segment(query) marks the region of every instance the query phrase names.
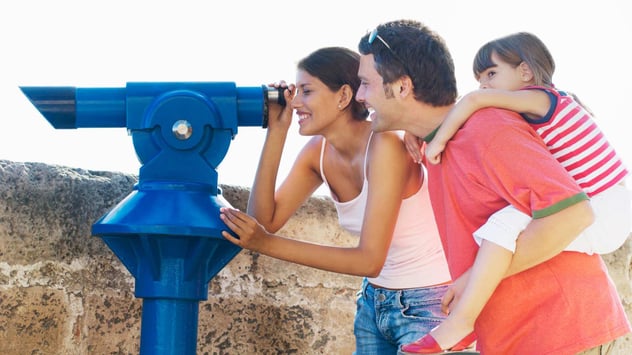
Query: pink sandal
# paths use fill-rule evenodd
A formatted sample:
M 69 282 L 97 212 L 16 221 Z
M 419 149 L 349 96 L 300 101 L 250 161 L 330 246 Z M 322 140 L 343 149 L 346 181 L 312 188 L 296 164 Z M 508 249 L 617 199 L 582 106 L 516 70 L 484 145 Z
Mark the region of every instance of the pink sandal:
M 477 338 L 473 331 L 452 347 L 448 349 L 442 349 L 431 334 L 429 333 L 416 341 L 415 342 L 403 345 L 399 354 L 403 355 L 414 354 L 480 354 L 477 352 L 463 351 L 471 346 Z

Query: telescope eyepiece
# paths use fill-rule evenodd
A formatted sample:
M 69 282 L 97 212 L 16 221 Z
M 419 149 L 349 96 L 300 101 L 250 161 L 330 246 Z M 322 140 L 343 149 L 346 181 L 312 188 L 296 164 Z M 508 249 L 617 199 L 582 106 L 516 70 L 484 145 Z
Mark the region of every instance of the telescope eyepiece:
M 269 119 L 269 112 L 268 108 L 270 102 L 275 102 L 280 105 L 284 107 L 287 105 L 284 95 L 285 87 L 272 88 L 265 85 L 263 85 L 264 93 L 265 93 L 264 98 L 264 112 L 263 117 L 262 128 L 267 128 Z

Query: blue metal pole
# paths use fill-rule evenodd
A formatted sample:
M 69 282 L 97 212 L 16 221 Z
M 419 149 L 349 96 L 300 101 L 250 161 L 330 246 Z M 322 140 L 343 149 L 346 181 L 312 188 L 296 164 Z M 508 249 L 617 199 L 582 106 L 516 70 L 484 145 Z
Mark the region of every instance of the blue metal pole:
M 140 355 L 192 355 L 196 354 L 198 316 L 199 300 L 160 299 L 144 298 L 143 303 L 141 332 Z

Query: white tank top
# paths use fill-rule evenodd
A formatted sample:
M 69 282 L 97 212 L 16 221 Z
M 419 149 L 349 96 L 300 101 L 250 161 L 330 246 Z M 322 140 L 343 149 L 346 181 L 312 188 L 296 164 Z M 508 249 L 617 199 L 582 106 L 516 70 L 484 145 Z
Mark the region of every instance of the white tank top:
M 403 200 L 389 250 L 383 267 L 378 277 L 367 280 L 375 285 L 392 289 L 418 288 L 443 283 L 450 281 L 450 277 L 447 264 L 436 225 L 427 187 L 426 177 L 422 186 L 416 194 Z M 323 137 L 320 158 L 320 168 L 321 176 L 325 184 L 330 190 L 331 197 L 336 208 L 340 225 L 349 232 L 359 236 L 361 232 L 363 219 L 368 197 L 368 181 L 366 177 L 366 168 L 369 145 L 372 137 L 371 133 L 367 145 L 363 170 L 364 176 L 362 190 L 354 199 L 344 202 L 339 202 L 332 194 L 323 169 L 323 163 L 326 141 Z

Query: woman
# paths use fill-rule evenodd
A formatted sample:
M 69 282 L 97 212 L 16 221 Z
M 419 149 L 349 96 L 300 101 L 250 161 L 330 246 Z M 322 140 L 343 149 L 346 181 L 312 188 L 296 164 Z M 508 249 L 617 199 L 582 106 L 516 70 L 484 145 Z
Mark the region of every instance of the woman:
M 299 62 L 296 85 L 290 85 L 284 93 L 289 107 L 271 107 L 269 127 L 248 205 L 248 214 L 224 207 L 220 217 L 239 238 L 223 231 L 224 238 L 237 245 L 272 257 L 328 271 L 366 277 L 358 294 L 354 331 L 356 339 L 356 354 L 396 354 L 399 346 L 415 340 L 419 335 L 429 331 L 443 320 L 440 303 L 450 279 L 428 196 L 423 167 L 415 163 L 407 152 L 400 135 L 394 132 L 372 133 L 367 107 L 355 100 L 356 91 L 361 83 L 357 76 L 360 55 L 346 48 L 332 47 L 317 50 Z M 274 235 L 323 182 L 328 187 L 342 226 L 360 237 L 356 247 L 325 246 Z M 300 135 L 313 136 L 300 152 L 288 176 L 275 192 L 279 164 L 292 117 L 292 109 L 297 111 Z

